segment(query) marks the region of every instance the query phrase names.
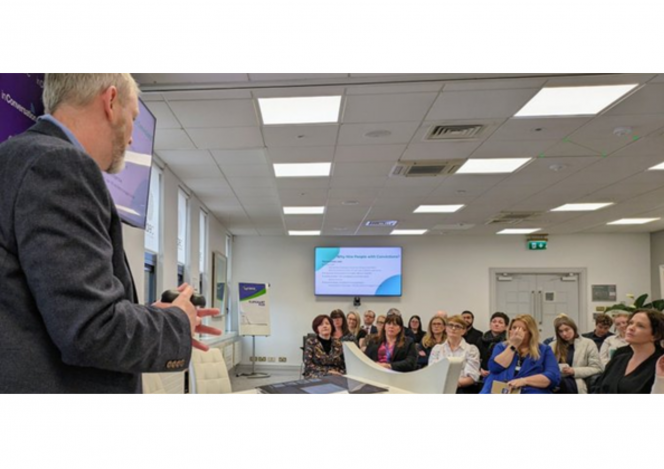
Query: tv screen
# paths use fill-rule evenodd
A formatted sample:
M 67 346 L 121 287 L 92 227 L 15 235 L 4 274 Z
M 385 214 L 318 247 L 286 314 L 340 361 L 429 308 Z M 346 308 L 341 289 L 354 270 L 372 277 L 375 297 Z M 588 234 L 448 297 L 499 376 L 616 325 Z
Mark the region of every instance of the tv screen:
M 128 224 L 141 229 L 145 229 L 147 213 L 153 146 L 156 124 L 156 119 L 145 105 L 139 99 L 139 115 L 135 122 L 132 137 L 132 142 L 125 155 L 125 168 L 120 173 L 112 175 L 105 173 L 103 175 L 121 219 Z
M 315 247 L 315 296 L 380 296 L 393 297 L 402 295 L 402 247 Z
M 144 229 L 146 222 L 153 146 L 156 123 L 156 119 L 143 103 L 139 101 L 140 115 L 134 124 L 133 141 L 127 152 L 125 169 L 117 175 L 104 174 L 106 183 L 122 220 L 129 225 Z M 33 125 L 44 110 L 42 95 L 44 74 L 0 74 L 0 142 L 23 132 Z

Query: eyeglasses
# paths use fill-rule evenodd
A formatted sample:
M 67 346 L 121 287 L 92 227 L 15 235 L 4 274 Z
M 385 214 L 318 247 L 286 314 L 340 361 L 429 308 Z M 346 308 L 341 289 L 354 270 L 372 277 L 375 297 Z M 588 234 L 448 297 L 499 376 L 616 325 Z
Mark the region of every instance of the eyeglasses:
M 446 327 L 451 329 L 454 330 L 463 330 L 466 328 L 462 326 L 457 324 L 451 323 L 452 324 L 447 324 L 447 326 Z
M 378 321 L 377 324 L 385 324 L 385 321 Z

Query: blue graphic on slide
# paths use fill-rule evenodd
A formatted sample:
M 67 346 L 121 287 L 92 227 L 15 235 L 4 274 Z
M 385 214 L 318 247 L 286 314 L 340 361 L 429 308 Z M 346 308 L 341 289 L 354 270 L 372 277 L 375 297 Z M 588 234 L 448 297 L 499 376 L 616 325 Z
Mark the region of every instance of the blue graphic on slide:
M 315 295 L 324 296 L 401 296 L 401 269 L 402 251 L 401 247 L 317 247 L 315 251 Z
M 320 248 L 320 247 L 316 249 L 315 258 L 315 270 L 318 271 L 323 267 L 336 258 L 339 254 L 341 249 L 339 248 Z
M 396 275 L 387 279 L 380 285 L 376 291 L 376 296 L 401 296 L 401 275 Z

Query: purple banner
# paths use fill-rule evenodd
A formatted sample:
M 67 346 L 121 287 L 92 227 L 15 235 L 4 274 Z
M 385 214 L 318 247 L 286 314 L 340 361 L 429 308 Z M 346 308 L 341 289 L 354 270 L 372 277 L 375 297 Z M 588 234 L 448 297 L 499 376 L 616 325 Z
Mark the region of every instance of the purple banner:
M 21 133 L 34 124 L 37 118 L 43 114 L 44 108 L 41 97 L 42 95 L 44 74 L 11 74 L 1 73 L 0 78 L 0 143 Z

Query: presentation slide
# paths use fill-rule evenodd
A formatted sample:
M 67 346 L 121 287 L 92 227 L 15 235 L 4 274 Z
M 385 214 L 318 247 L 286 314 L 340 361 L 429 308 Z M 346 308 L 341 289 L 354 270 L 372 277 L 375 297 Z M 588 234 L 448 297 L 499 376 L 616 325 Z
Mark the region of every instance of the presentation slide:
M 316 247 L 315 252 L 315 295 L 320 296 L 401 296 L 402 292 L 401 270 L 402 260 L 402 247 Z

